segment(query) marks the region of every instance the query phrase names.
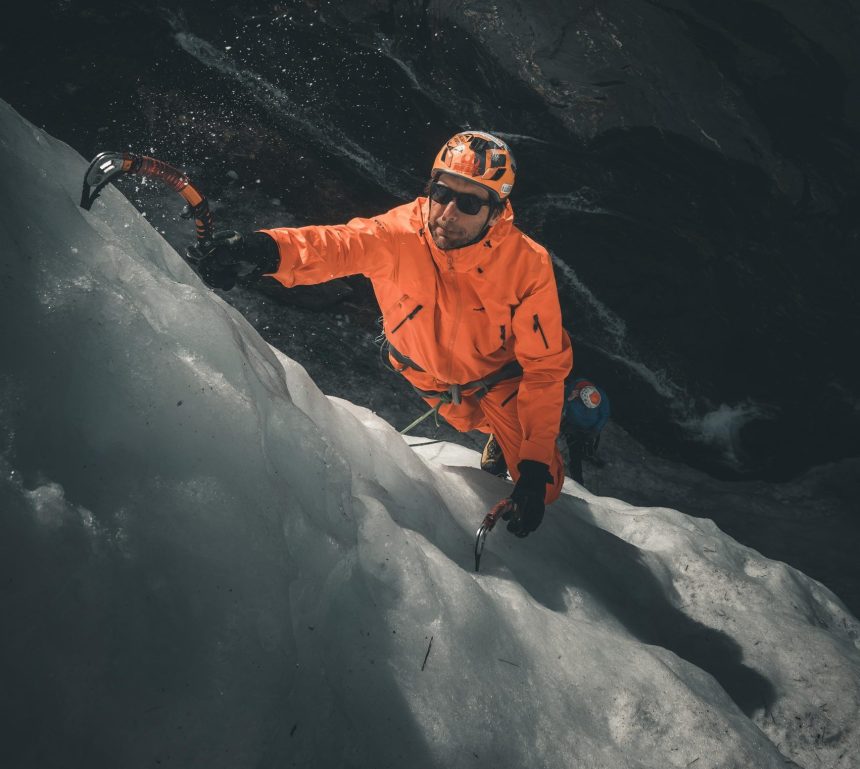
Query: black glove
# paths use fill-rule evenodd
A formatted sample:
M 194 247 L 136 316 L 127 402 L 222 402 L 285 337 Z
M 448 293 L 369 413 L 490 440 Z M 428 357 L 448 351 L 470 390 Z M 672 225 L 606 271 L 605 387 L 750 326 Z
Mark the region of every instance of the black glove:
M 234 230 L 223 230 L 214 233 L 212 237 L 187 248 L 186 252 L 191 265 L 207 285 L 224 290 L 230 290 L 239 281 L 246 283 L 254 281 L 262 275 L 277 272 L 280 260 L 278 245 L 271 236 L 261 232 L 255 232 L 245 235 Z
M 518 466 L 520 476 L 510 496 L 511 501 L 515 504 L 513 511 L 505 518 L 509 519 L 506 530 L 519 537 L 525 537 L 531 532 L 537 529 L 542 521 L 545 507 L 544 500 L 547 484 L 555 482 L 546 464 L 532 460 L 522 460 Z
M 214 288 L 229 290 L 235 285 L 245 250 L 245 240 L 242 234 L 234 230 L 223 230 L 214 233 L 211 238 L 200 241 L 187 248 L 187 255 L 192 266 L 206 284 Z

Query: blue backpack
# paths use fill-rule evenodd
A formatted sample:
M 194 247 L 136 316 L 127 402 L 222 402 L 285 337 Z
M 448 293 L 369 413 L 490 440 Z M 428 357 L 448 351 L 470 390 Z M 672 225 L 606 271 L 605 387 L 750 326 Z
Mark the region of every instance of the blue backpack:
M 565 386 L 565 398 L 562 414 L 562 427 L 572 431 L 581 432 L 599 433 L 608 421 L 610 414 L 610 402 L 604 390 L 589 380 L 580 377 L 568 380 Z

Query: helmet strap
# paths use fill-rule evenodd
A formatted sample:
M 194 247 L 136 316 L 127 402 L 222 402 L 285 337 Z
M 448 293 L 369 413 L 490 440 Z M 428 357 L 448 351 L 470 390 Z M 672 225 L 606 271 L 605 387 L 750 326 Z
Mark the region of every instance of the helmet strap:
M 472 242 L 473 243 L 477 242 L 483 239 L 488 232 L 490 228 L 490 219 L 492 215 L 492 206 L 488 206 L 488 213 L 485 222 L 485 224 L 480 233 Z

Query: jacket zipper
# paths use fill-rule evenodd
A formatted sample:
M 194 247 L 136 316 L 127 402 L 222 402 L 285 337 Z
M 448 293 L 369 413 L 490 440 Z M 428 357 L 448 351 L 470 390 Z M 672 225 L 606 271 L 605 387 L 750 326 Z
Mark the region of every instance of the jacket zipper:
M 461 315 L 462 305 L 462 299 L 454 267 L 453 258 L 449 253 L 447 256 L 448 275 L 452 281 L 452 291 L 456 299 L 454 317 L 451 329 L 451 334 L 449 346 L 448 347 L 447 364 L 448 379 L 452 381 L 452 373 L 454 353 L 454 349 Z
M 538 314 L 533 315 L 534 323 L 533 330 L 540 333 L 542 339 L 546 349 L 550 349 L 549 348 L 546 337 L 540 323 L 539 319 Z
M 501 345 L 502 349 L 507 349 L 505 348 L 506 340 L 506 327 L 504 324 L 500 326 L 500 331 Z
M 419 304 L 393 328 L 391 332 L 392 334 L 396 333 L 401 326 L 407 321 L 412 319 L 424 306 Z

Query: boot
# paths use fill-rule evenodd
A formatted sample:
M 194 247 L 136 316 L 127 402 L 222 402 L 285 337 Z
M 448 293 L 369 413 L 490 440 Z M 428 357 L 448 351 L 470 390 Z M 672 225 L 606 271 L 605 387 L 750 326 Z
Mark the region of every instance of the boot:
M 507 473 L 507 465 L 500 446 L 491 433 L 481 455 L 481 469 L 495 476 L 504 477 Z

